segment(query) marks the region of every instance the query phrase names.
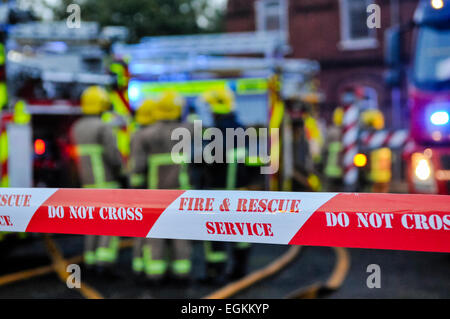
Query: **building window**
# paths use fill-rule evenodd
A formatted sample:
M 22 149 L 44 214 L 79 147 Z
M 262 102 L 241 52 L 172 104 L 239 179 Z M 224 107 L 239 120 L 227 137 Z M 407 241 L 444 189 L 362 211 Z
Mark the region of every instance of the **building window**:
M 378 42 L 376 38 L 376 29 L 370 29 L 367 25 L 368 14 L 367 11 L 367 7 L 375 1 L 372 0 L 340 0 L 340 14 L 341 36 L 341 40 L 339 47 L 344 50 L 351 50 L 370 49 L 378 47 Z
M 256 16 L 257 20 L 256 22 L 258 31 L 278 31 L 284 35 L 287 39 L 288 31 L 288 0 L 258 0 L 256 3 Z

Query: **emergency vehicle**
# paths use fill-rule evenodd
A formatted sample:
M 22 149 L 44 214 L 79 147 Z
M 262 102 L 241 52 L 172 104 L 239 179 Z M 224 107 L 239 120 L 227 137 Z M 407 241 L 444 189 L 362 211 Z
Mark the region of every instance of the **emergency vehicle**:
M 100 29 L 98 23 L 84 22 L 79 29 L 69 29 L 64 22 L 30 22 L 11 26 L 6 45 L 7 82 L 9 111 L 2 112 L 2 122 L 8 137 L 7 173 L 10 187 L 78 187 L 74 164 L 74 155 L 69 136 L 70 125 L 80 116 L 79 98 L 84 89 L 92 85 L 109 86 L 115 79 L 107 73 L 108 65 L 108 47 L 104 45 L 115 39 L 124 39 L 127 31 L 120 27 Z M 24 107 L 23 112 L 29 115 L 29 121 L 18 124 L 11 120 L 17 103 L 23 103 Z
M 401 47 L 404 34 L 410 30 L 414 30 L 415 49 L 413 50 L 412 65 L 407 79 L 410 114 L 410 134 L 416 145 L 415 149 L 407 159 L 409 191 L 415 193 L 449 194 L 450 188 L 450 1 L 446 0 L 420 1 L 412 25 L 395 28 L 389 31 L 387 39 L 387 61 L 392 69 L 389 74 L 391 82 L 398 85 L 401 77 L 399 71 L 404 63 Z

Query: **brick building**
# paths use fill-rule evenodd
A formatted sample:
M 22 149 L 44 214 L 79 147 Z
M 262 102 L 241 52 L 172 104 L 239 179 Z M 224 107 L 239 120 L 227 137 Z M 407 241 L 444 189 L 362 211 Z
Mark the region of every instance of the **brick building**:
M 257 30 L 279 30 L 281 37 L 285 38 L 291 49 L 289 57 L 313 59 L 319 61 L 321 65 L 320 83 L 326 98 L 323 108 L 325 116 L 329 116 L 331 110 L 339 104 L 341 94 L 346 87 L 355 86 L 364 87 L 374 102 L 382 109 L 385 114 L 388 126 L 393 121 L 401 120 L 398 114 L 393 116 L 392 99 L 392 90 L 384 84 L 384 73 L 385 69 L 383 61 L 384 43 L 384 31 L 392 25 L 411 21 L 419 0 L 228 0 L 226 19 L 226 28 L 228 32 L 252 31 Z M 375 3 L 381 8 L 381 28 L 369 29 L 367 25 L 367 6 Z M 404 93 L 403 98 L 398 105 L 406 105 Z M 410 42 L 404 48 L 411 48 Z

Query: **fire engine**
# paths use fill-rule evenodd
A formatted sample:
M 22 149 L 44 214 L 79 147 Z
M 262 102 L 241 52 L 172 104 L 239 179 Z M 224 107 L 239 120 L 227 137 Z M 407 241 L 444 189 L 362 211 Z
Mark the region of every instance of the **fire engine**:
M 389 73 L 391 84 L 399 85 L 400 79 L 399 71 L 404 63 L 404 58 L 401 47 L 405 33 L 414 30 L 414 46 L 412 64 L 407 78 L 410 115 L 410 134 L 416 145 L 415 150 L 408 155 L 407 162 L 407 173 L 410 192 L 415 193 L 449 194 L 450 188 L 450 50 L 450 0 L 427 0 L 420 2 L 414 17 L 414 21 L 406 26 L 396 27 L 388 31 L 386 51 L 387 62 L 392 69 Z
M 112 39 L 124 39 L 127 33 L 121 27 L 107 27 L 102 30 L 97 23 L 85 22 L 77 29 L 67 28 L 65 22 L 29 22 L 11 26 L 6 45 L 7 82 L 10 112 L 17 101 L 24 101 L 26 112 L 32 117 L 28 125 L 7 124 L 8 136 L 8 174 L 10 187 L 78 187 L 77 177 L 75 172 L 73 147 L 71 146 L 69 134 L 71 125 L 80 115 L 79 98 L 86 87 L 93 85 L 109 86 L 116 79 L 107 73 L 109 56 L 108 45 Z M 3 112 L 3 122 L 8 122 L 8 112 Z

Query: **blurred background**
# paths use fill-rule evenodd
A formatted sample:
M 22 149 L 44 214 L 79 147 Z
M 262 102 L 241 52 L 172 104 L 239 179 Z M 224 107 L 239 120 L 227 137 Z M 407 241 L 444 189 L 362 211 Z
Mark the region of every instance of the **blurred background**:
M 270 145 L 279 169 L 274 175 L 261 175 L 257 165 L 240 165 L 235 171 L 225 165 L 194 165 L 188 169 L 190 187 L 197 189 L 243 189 L 271 191 L 417 193 L 449 195 L 450 186 L 450 0 L 144 0 L 111 1 L 103 0 L 18 0 L 0 2 L 0 158 L 2 187 L 104 187 L 114 182 L 117 188 L 185 188 L 177 177 L 162 169 L 152 181 L 147 166 L 138 172 L 137 157 L 153 155 L 145 152 L 145 145 L 164 145 L 162 152 L 170 153 L 171 143 L 155 139 L 151 126 L 170 131 L 167 121 L 187 126 L 200 119 L 204 126 L 280 129 L 280 143 Z M 89 249 L 89 239 L 78 236 L 45 236 L 1 232 L 0 237 L 0 297 L 77 298 L 81 297 L 132 298 L 198 298 L 211 293 L 230 281 L 238 280 L 285 254 L 293 257 L 273 275 L 225 297 L 274 298 L 326 297 L 341 298 L 450 298 L 449 254 L 315 247 L 303 247 L 300 251 L 273 245 L 212 245 L 195 241 L 182 247 L 187 275 L 156 283 L 142 265 L 156 261 L 155 256 L 146 261 L 145 247 L 164 252 L 178 249 L 176 243 L 166 244 L 144 243 L 129 239 L 100 241 Z M 95 165 L 88 162 L 97 155 L 83 152 L 81 145 L 98 143 L 84 136 L 83 119 L 94 116 L 99 118 L 96 129 L 110 130 L 117 142 L 100 146 L 118 153 L 117 161 L 100 154 L 106 180 L 98 181 Z M 71 262 L 82 265 L 83 281 L 91 290 L 81 292 L 69 289 L 59 280 L 68 277 L 57 267 Z M 366 283 L 370 264 L 380 265 L 381 288 L 369 288 Z M 99 250 L 112 249 L 114 258 L 100 264 Z M 211 265 L 216 252 L 222 257 L 220 265 Z M 89 252 L 96 256 L 92 264 L 87 263 Z M 337 285 L 330 287 L 329 280 L 338 277 Z M 165 184 L 160 181 L 172 178 L 177 182 Z M 187 171 L 177 167 L 179 177 Z

